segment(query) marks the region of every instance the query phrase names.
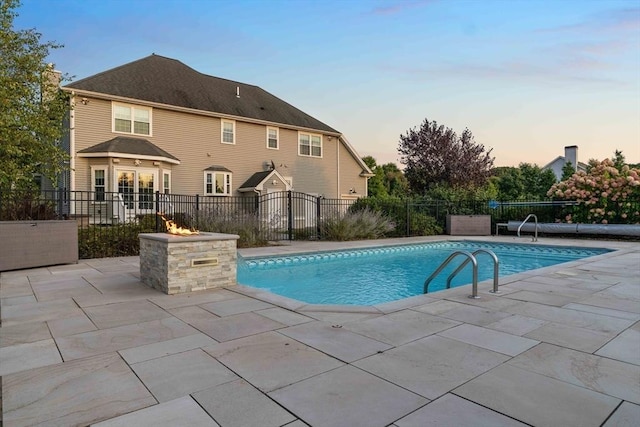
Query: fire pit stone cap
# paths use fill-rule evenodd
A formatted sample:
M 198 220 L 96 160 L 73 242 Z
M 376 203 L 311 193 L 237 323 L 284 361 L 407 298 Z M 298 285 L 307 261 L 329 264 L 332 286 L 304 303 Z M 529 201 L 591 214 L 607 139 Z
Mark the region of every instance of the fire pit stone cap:
M 180 242 L 199 241 L 231 240 L 238 240 L 240 235 L 219 233 L 201 232 L 199 234 L 184 236 L 171 234 L 164 232 L 159 233 L 139 233 L 139 239 L 147 239 L 160 241 L 170 243 Z

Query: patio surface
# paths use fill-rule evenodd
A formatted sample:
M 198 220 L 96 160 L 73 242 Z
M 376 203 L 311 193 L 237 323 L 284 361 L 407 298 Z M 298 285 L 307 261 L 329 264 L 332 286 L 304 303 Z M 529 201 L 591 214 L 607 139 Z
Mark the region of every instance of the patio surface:
M 38 425 L 155 426 L 289 426 L 371 427 L 380 426 L 638 426 L 640 418 L 640 247 L 639 243 L 541 238 L 539 244 L 607 247 L 619 250 L 583 260 L 500 278 L 501 294 L 489 294 L 490 283 L 480 283 L 481 300 L 468 299 L 469 286 L 370 307 L 309 305 L 243 286 L 169 297 L 139 282 L 139 257 L 85 260 L 77 264 L 1 273 L 0 278 L 0 359 L 2 422 L 5 427 Z M 449 236 L 346 243 L 308 242 L 239 251 L 246 256 L 441 240 Z M 528 243 L 528 238 L 488 237 L 479 240 Z

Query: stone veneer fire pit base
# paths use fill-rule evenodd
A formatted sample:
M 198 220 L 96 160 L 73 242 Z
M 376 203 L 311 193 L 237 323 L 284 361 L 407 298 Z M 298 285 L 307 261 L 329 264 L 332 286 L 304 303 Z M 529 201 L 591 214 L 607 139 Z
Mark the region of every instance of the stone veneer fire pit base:
M 149 286 L 169 294 L 176 294 L 235 285 L 237 281 L 237 257 L 236 242 L 239 236 L 230 234 L 210 233 L 202 233 L 190 236 L 181 236 L 164 233 L 145 233 L 139 235 L 140 243 L 140 271 L 141 281 Z

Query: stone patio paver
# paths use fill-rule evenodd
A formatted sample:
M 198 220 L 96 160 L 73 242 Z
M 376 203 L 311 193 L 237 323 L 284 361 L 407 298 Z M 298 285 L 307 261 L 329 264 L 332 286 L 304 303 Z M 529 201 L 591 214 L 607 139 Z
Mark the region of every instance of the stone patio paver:
M 222 317 L 242 313 L 244 313 L 275 307 L 271 304 L 267 303 L 247 297 L 240 297 L 238 298 L 226 301 L 213 302 L 199 305 L 202 308 L 218 316 Z
M 349 330 L 357 333 L 395 346 L 399 346 L 453 327 L 461 324 L 459 322 L 411 310 L 403 310 L 391 314 L 370 319 L 350 322 L 345 324 L 344 327 Z
M 2 308 L 2 327 L 7 326 L 21 324 L 28 322 L 38 322 L 71 317 L 83 314 L 73 300 L 69 299 L 63 299 L 44 302 L 29 303 L 13 306 L 7 306 Z
M 256 313 L 260 315 L 268 318 L 277 322 L 288 326 L 292 326 L 313 321 L 314 319 L 308 317 L 289 310 L 278 307 L 257 310 Z
M 549 344 L 543 343 L 521 354 L 506 363 L 510 365 L 586 388 L 638 404 L 640 404 L 640 368 L 634 365 Z
M 595 354 L 630 363 L 637 365 L 640 365 L 640 331 L 633 328 L 629 328 L 623 332 L 600 349 Z
M 321 351 L 340 360 L 348 363 L 392 348 L 391 345 L 348 331 L 340 326 L 316 321 L 317 322 L 308 323 L 279 330 L 280 333 Z
M 41 425 L 86 425 L 156 404 L 156 401 L 149 392 L 121 358 L 115 352 L 29 370 L 7 375 L 2 377 L 3 421 L 5 427 Z
M 84 308 L 84 311 L 94 324 L 100 329 L 106 329 L 131 324 L 139 323 L 171 317 L 169 313 L 146 300 L 138 300 L 134 301 L 109 304 Z
M 214 421 L 191 397 L 186 396 L 162 403 L 127 414 L 91 425 L 94 427 L 174 427 L 178 426 L 201 427 L 219 427 L 219 424 Z
M 546 321 L 519 315 L 514 315 L 486 325 L 485 327 L 514 335 L 522 336 L 546 324 Z
M 311 426 L 318 427 L 333 427 L 340 426 L 359 427 L 383 427 L 406 414 L 424 405 L 428 400 L 386 381 L 351 366 L 344 366 L 272 392 L 268 395 Z
M 210 346 L 217 343 L 215 340 L 204 334 L 200 333 L 194 334 L 159 342 L 135 347 L 119 351 L 120 354 L 129 365 L 174 354 L 182 353 L 187 351 Z
M 0 347 L 0 360 L 3 360 L 0 364 L 0 376 L 48 365 L 50 365 L 62 362 L 62 359 L 53 339 L 47 339 L 45 340 L 9 346 Z
M 296 420 L 296 418 L 264 394 L 242 379 L 238 379 L 193 394 L 193 398 L 219 423 L 224 427 L 277 427 L 285 425 Z
M 98 329 L 92 321 L 84 314 L 62 319 L 51 320 L 46 322 L 50 330 L 52 335 L 56 338 L 97 330 Z
M 620 403 L 619 399 L 509 365 L 502 365 L 472 380 L 453 390 L 453 393 L 489 408 L 529 424 L 542 427 L 579 427 L 600 426 Z
M 216 385 L 235 380 L 239 377 L 201 349 L 195 349 L 183 353 L 170 355 L 130 365 L 132 369 L 159 402 L 166 402 Z
M 303 344 L 275 332 L 268 332 L 262 334 L 217 344 L 204 350 L 256 387 L 264 392 L 268 392 L 342 366 L 343 363 Z
M 508 356 L 458 341 L 438 336 L 430 336 L 393 349 L 355 362 L 354 365 L 377 376 L 430 399 L 435 399 L 456 387 L 508 360 Z
M 452 394 L 447 394 L 443 396 L 412 413 L 394 423 L 394 426 L 401 427 L 444 427 L 448 426 L 499 427 L 525 427 L 526 425 L 515 420 L 498 413 Z
M 0 327 L 0 348 L 14 345 L 39 341 L 51 338 L 51 334 L 45 322 L 26 322 L 28 323 L 23 323 L 5 326 Z
M 613 309 L 584 304 L 576 303 L 570 303 L 563 307 L 565 308 L 588 312 L 614 317 L 630 320 L 640 320 L 640 314 L 636 313 Z
M 287 326 L 255 313 L 250 312 L 233 315 L 208 321 L 198 321 L 193 323 L 193 326 L 216 340 L 220 342 L 228 341 L 285 327 Z
M 553 344 L 561 345 L 572 349 L 592 353 L 596 351 L 610 340 L 615 337 L 615 333 L 607 333 L 579 327 L 563 325 L 556 323 L 548 323 L 524 335 L 526 337 Z
M 511 356 L 515 356 L 525 351 L 539 343 L 538 341 L 480 327 L 470 324 L 463 324 L 438 333 L 439 336 L 453 339 L 507 355 Z
M 162 341 L 199 333 L 195 329 L 173 317 L 164 319 L 94 331 L 63 337 L 56 340 L 59 349 L 65 361 L 102 354 Z
M 637 427 L 638 423 L 638 420 L 640 420 L 640 405 L 636 405 L 628 402 L 623 402 L 620 406 L 607 421 L 602 427 Z

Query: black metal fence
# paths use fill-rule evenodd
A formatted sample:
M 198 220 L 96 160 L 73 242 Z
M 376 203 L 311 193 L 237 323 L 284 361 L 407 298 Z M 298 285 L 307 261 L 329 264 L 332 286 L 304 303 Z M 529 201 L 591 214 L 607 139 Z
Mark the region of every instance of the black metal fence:
M 447 215 L 491 215 L 493 231 L 496 224 L 516 220 L 521 221 L 530 213 L 536 214 L 539 222 L 558 222 L 575 203 L 547 201 L 520 201 L 498 202 L 483 200 L 465 200 L 451 201 L 420 199 L 379 199 L 367 198 L 355 200 L 329 199 L 296 192 L 277 192 L 260 195 L 253 194 L 235 197 L 165 194 L 157 192 L 135 193 L 118 193 L 56 190 L 38 192 L 0 191 L 0 221 L 65 219 L 76 220 L 79 226 L 80 257 L 113 256 L 135 253 L 139 232 L 164 231 L 163 217 L 174 221 L 177 225 L 198 230 L 239 234 L 248 245 L 263 244 L 269 241 L 323 239 L 322 220 L 339 218 L 350 211 L 368 208 L 386 214 L 396 226 L 392 236 L 412 236 L 425 234 L 433 223 L 444 230 Z M 640 200 L 633 200 L 634 204 L 640 208 Z

